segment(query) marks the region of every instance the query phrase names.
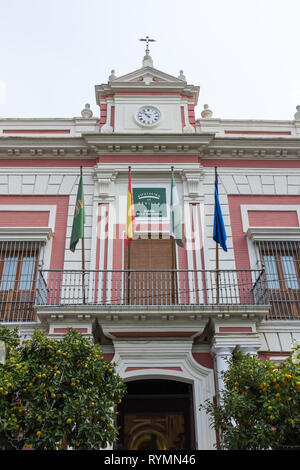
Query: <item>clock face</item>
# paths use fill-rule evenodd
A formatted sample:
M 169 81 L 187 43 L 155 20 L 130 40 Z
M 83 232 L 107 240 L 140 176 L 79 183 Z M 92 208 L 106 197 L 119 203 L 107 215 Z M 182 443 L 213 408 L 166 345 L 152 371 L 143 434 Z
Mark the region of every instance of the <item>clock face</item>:
M 149 106 L 147 106 L 140 109 L 137 115 L 137 119 L 139 123 L 145 126 L 149 126 L 152 125 L 157 124 L 160 119 L 161 113 L 160 115 L 160 111 L 156 108 Z

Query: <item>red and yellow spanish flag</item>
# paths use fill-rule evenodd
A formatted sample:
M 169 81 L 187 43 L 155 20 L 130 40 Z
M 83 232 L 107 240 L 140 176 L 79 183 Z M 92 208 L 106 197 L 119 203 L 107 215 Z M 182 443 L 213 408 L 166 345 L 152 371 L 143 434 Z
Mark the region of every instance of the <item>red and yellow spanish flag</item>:
M 135 217 L 134 204 L 132 187 L 131 178 L 131 169 L 129 166 L 129 176 L 128 185 L 127 202 L 127 206 L 126 227 L 126 232 L 125 247 L 127 247 L 131 241 L 134 235 L 134 229 Z

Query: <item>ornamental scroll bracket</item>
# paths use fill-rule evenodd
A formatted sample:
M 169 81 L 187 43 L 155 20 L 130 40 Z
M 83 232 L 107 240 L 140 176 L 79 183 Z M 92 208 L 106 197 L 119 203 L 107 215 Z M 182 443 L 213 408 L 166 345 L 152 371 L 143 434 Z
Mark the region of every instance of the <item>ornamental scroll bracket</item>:
M 117 171 L 102 171 L 104 170 L 99 168 L 95 168 L 94 178 L 98 184 L 98 196 L 106 198 L 104 197 L 112 196 L 113 194 L 113 185 L 115 181 L 117 175 Z
M 204 177 L 204 172 L 203 168 L 201 168 L 194 171 L 183 171 L 183 176 L 187 184 L 187 192 L 186 196 L 190 197 L 191 198 L 198 198 L 200 195 L 200 183 L 203 181 Z

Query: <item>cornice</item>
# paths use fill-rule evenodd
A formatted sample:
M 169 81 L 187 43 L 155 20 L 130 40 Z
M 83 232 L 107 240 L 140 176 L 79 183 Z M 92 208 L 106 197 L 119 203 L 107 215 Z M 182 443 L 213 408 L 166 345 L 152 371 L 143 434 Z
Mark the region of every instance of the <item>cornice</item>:
M 202 148 L 200 156 L 207 158 L 218 158 L 222 159 L 233 158 L 242 159 L 275 160 L 298 159 L 300 158 L 300 138 L 283 138 L 279 137 L 267 138 L 224 137 L 219 137 L 215 135 L 208 146 Z
M 52 238 L 53 234 L 51 227 L 0 227 L 0 241 L 27 241 L 46 242 Z
M 250 240 L 255 241 L 300 241 L 300 227 L 249 227 L 247 231 L 247 236 Z
M 86 122 L 89 124 L 95 124 L 99 123 L 99 117 L 85 118 L 81 116 L 74 116 L 76 117 L 62 118 L 58 117 L 58 118 L 54 117 L 52 118 L 48 117 L 26 118 L 20 117 L 22 118 L 0 118 L 0 124 L 1 126 L 5 124 L 21 125 L 24 123 L 28 125 L 30 124 L 37 125 L 43 124 L 44 125 L 49 124 L 53 126 L 58 124 L 61 125 L 65 125 L 74 126 L 75 121 Z
M 84 134 L 83 136 L 88 146 L 94 150 L 98 155 L 110 153 L 121 153 L 125 154 L 140 153 L 146 154 L 165 153 L 192 153 L 194 154 L 200 152 L 203 147 L 208 147 L 215 134 L 203 134 L 199 135 L 195 134 L 128 134 L 123 134 Z
M 225 305 L 173 306 L 137 306 L 89 305 L 85 306 L 79 305 L 53 306 L 48 305 L 46 306 L 39 305 L 37 308 L 37 314 L 39 319 L 46 318 L 51 318 L 52 315 L 56 315 L 61 318 L 75 318 L 78 314 L 83 315 L 89 315 L 93 318 L 97 318 L 108 322 L 112 322 L 113 326 L 119 328 L 118 323 L 123 325 L 126 330 L 131 322 L 138 330 L 144 322 L 148 320 L 154 321 L 158 324 L 165 322 L 177 329 L 181 330 L 184 323 L 186 329 L 193 328 L 197 325 L 205 326 L 209 319 L 214 319 L 220 321 L 227 321 L 238 320 L 249 321 L 249 319 L 254 322 L 261 321 L 267 316 L 270 307 L 258 305 L 253 306 L 233 305 Z M 139 327 L 136 322 L 140 323 Z
M 253 137 L 255 136 L 248 137 L 234 136 L 236 137 L 221 136 L 215 135 L 213 143 L 215 147 L 220 147 L 227 148 L 233 146 L 242 146 L 254 148 L 257 147 L 261 148 L 263 147 L 267 148 L 278 147 L 294 148 L 296 147 L 300 148 L 300 137 L 281 137 L 277 136 L 269 137 Z
M 295 332 L 300 332 L 300 320 L 295 319 L 291 320 L 287 319 L 281 320 L 272 320 L 268 319 L 261 322 L 257 327 L 257 332 L 260 333 L 270 332 L 271 333 L 289 332 L 290 333 L 291 331 Z
M 50 157 L 55 158 L 59 157 L 63 158 L 86 157 L 90 156 L 94 158 L 96 156 L 92 154 L 92 148 L 89 148 L 85 141 L 82 137 L 31 137 L 14 136 L 4 137 L 0 136 L 0 159 L 11 157 L 18 159 L 27 158 L 33 158 Z
M 98 156 L 112 154 L 155 154 L 159 153 L 174 154 L 196 154 L 205 159 L 217 159 L 262 160 L 300 160 L 300 138 L 237 138 L 219 137 L 212 133 L 173 134 L 137 133 L 130 134 L 122 133 L 103 134 L 96 132 L 94 133 L 85 133 L 77 137 L 6 136 L 0 137 L 0 158 L 39 158 L 44 157 L 51 158 L 70 158 L 79 157 L 94 158 Z

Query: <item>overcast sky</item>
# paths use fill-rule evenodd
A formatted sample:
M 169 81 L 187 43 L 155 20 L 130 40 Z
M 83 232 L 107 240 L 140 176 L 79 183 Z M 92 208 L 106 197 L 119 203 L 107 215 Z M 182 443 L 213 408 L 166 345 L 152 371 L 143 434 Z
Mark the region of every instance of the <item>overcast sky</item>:
M 117 77 L 142 67 L 145 45 L 137 39 L 148 35 L 156 40 L 150 48 L 155 68 L 176 76 L 182 68 L 189 84 L 201 86 L 196 114 L 199 118 L 204 104 L 208 103 L 215 117 L 225 119 L 258 119 L 293 120 L 300 97 L 300 0 L 56 0 L 0 0 L 0 118 L 39 117 L 77 117 L 86 103 L 90 103 L 95 116 L 100 114 L 95 102 L 94 85 L 107 82 L 111 69 L 115 69 Z

